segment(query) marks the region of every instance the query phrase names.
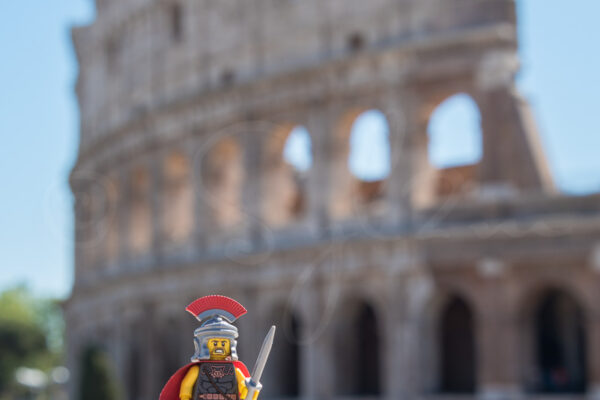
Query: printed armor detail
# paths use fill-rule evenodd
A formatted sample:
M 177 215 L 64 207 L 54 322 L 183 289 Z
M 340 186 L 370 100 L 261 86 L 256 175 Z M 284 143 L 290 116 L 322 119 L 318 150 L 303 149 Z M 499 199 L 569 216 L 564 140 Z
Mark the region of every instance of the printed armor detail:
M 199 363 L 199 374 L 194 389 L 193 400 L 239 400 L 238 391 L 238 387 L 235 370 L 235 365 L 231 362 L 208 362 L 204 361 Z

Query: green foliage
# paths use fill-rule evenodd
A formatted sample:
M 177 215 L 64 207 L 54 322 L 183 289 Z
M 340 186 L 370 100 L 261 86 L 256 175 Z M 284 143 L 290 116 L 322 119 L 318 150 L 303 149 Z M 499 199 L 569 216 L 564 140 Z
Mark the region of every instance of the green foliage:
M 109 359 L 106 353 L 97 347 L 89 346 L 83 354 L 81 365 L 81 374 L 79 392 L 79 400 L 120 400 L 121 398 L 118 384 L 113 374 L 113 370 Z
M 15 370 L 19 367 L 37 368 L 46 371 L 59 364 L 62 357 L 62 340 L 56 338 L 62 338 L 62 318 L 57 301 L 36 299 L 23 287 L 17 287 L 0 293 L 0 398 L 16 392 L 14 376 Z

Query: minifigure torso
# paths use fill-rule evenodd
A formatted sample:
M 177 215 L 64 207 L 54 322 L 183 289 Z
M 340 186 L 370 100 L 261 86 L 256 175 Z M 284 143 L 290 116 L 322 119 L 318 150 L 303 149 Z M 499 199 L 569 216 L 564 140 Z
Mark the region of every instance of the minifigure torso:
M 244 380 L 249 376 L 247 369 L 244 364 L 238 361 L 229 361 L 207 360 L 197 362 L 189 368 L 182 382 L 180 392 L 180 399 L 184 400 L 189 399 L 198 400 L 239 400 L 245 398 L 246 389 Z

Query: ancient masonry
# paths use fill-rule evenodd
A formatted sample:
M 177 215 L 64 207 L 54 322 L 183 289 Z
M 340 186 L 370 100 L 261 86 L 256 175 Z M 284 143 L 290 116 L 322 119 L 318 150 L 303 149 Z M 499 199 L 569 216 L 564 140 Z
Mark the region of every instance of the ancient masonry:
M 70 180 L 75 199 L 75 281 L 71 297 L 65 304 L 69 366 L 73 374 L 71 393 L 75 399 L 82 351 L 96 345 L 110 357 L 129 400 L 154 400 L 169 375 L 192 355 L 193 318 L 183 311 L 190 300 L 217 292 L 236 298 L 250 311 L 239 321 L 241 357 L 251 366 L 267 328 L 273 321 L 280 326 L 274 352 L 264 376 L 263 398 L 433 398 L 444 396 L 492 399 L 561 397 L 600 399 L 600 196 L 568 197 L 555 190 L 528 105 L 515 89 L 514 76 L 518 69 L 515 3 L 508 0 L 96 0 L 97 18 L 91 25 L 72 29 L 81 72 L 76 87 L 81 115 L 80 149 Z M 436 169 L 429 162 L 427 125 L 432 112 L 445 99 L 460 92 L 469 95 L 480 108 L 483 156 L 479 162 L 454 168 Z M 351 175 L 348 165 L 350 129 L 359 113 L 376 108 L 388 119 L 391 173 L 382 181 L 363 182 Z M 283 161 L 282 150 L 293 126 L 304 126 L 311 136 L 312 166 L 301 175 Z

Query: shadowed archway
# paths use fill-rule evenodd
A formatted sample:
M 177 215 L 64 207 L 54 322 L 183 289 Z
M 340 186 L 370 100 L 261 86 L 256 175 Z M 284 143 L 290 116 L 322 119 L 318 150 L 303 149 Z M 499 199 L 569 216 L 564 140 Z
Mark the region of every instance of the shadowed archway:
M 545 393 L 584 393 L 586 389 L 587 373 L 586 369 L 584 312 L 576 300 L 566 292 L 556 289 L 546 290 L 540 299 L 534 312 L 533 330 L 535 355 L 534 359 L 536 372 L 533 386 L 534 392 Z
M 467 302 L 458 296 L 454 296 L 448 300 L 442 312 L 440 319 L 439 341 L 440 345 L 440 391 L 444 393 L 474 393 L 476 386 L 476 362 L 475 339 L 473 312 Z

